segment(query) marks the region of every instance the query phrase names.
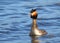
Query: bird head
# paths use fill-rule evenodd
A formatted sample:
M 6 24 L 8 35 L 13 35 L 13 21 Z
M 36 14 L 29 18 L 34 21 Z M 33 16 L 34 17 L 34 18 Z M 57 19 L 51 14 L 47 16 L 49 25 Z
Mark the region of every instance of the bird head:
M 30 12 L 30 15 L 32 19 L 37 19 L 37 14 L 38 16 L 36 9 L 32 9 Z

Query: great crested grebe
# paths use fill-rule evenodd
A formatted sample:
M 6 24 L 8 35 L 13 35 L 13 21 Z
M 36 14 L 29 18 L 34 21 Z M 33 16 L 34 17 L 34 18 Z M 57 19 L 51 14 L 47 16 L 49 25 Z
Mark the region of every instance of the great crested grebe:
M 36 9 L 32 9 L 30 13 L 30 15 L 32 19 L 32 25 L 31 29 L 30 36 L 33 35 L 37 36 L 37 35 L 41 36 L 46 34 L 48 33 L 44 30 L 39 30 L 36 22 L 38 14 L 37 13 Z

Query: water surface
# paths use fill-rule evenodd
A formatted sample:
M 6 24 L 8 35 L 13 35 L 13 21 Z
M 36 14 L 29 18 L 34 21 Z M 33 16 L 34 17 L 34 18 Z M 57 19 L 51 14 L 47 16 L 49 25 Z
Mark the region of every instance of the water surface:
M 40 37 L 39 38 L 38 40 L 40 41 L 36 43 L 60 43 L 60 4 L 56 4 L 56 3 L 60 3 L 60 0 L 0 0 L 0 43 L 32 43 L 31 40 L 32 42 L 31 36 L 30 38 L 29 34 L 31 27 L 32 21 L 29 15 L 30 11 L 32 8 L 36 8 L 38 13 L 38 16 L 37 23 L 39 27 L 39 29 L 45 29 L 48 33 L 48 35 Z

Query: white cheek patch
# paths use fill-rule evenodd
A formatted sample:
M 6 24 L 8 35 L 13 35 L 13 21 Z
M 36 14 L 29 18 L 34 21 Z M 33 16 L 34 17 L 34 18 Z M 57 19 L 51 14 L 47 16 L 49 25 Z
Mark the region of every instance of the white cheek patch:
M 32 13 L 32 17 L 34 14 L 35 13 Z

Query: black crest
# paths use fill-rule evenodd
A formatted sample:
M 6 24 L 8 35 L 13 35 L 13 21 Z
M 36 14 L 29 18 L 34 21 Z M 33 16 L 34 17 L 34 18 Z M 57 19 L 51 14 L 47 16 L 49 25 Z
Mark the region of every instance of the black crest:
M 33 9 L 29 12 L 32 13 L 37 10 L 35 9 Z

